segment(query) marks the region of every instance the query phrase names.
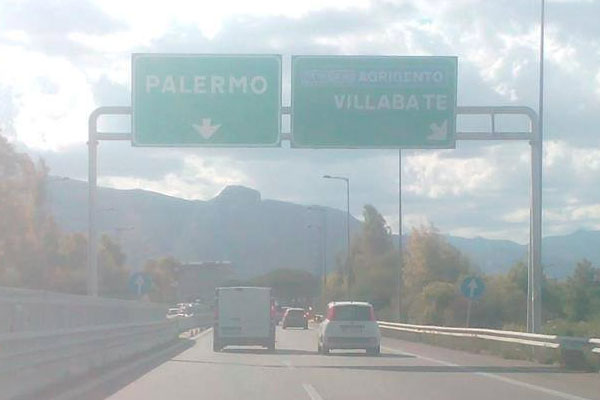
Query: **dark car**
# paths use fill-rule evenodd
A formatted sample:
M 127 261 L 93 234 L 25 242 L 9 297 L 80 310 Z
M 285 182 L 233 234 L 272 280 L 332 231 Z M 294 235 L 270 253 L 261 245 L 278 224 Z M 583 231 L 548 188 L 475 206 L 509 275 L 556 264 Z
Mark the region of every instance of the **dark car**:
M 290 308 L 286 310 L 283 318 L 282 325 L 283 329 L 290 327 L 295 327 L 299 328 L 308 329 L 308 321 L 307 314 L 305 310 L 300 308 Z

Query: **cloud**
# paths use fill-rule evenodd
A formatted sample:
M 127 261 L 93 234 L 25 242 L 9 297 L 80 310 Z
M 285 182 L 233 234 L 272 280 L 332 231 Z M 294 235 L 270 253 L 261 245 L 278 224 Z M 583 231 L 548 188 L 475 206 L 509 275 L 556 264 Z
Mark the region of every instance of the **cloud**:
M 10 91 L 12 105 L 14 112 L 10 119 L 11 130 L 18 141 L 31 148 L 59 149 L 67 145 L 85 140 L 86 113 L 94 107 L 89 85 L 84 73 L 65 60 L 47 56 L 37 52 L 31 52 L 15 46 L 0 46 L 0 51 L 11 63 L 0 63 L 0 83 Z
M 280 53 L 284 55 L 284 104 L 289 104 L 290 54 L 352 54 L 457 55 L 459 59 L 458 101 L 460 105 L 525 105 L 537 108 L 539 4 L 525 0 L 420 2 L 307 1 L 291 3 L 272 1 L 207 3 L 178 0 L 169 3 L 112 1 L 70 2 L 3 2 L 0 11 L 7 23 L 0 28 L 0 51 L 4 56 L 0 68 L 0 127 L 48 161 L 53 173 L 85 179 L 87 167 L 87 116 L 96 106 L 130 104 L 130 53 L 135 52 L 230 53 Z M 340 174 L 351 178 L 351 211 L 358 216 L 364 203 L 371 203 L 378 207 L 394 229 L 397 223 L 397 151 L 257 149 L 132 149 L 128 142 L 102 143 L 99 148 L 100 183 L 123 188 L 141 187 L 187 198 L 210 198 L 230 182 L 258 188 L 264 197 L 345 208 L 344 184 L 322 180 L 322 174 Z M 600 2 L 547 2 L 547 21 L 544 201 L 547 233 L 600 225 L 595 201 L 600 193 L 596 183 L 600 160 L 599 116 L 600 102 L 600 71 L 597 63 Z M 405 226 L 432 220 L 443 232 L 473 236 L 506 237 L 526 241 L 528 233 L 529 175 L 529 148 L 527 143 L 459 142 L 456 151 L 403 151 L 403 201 Z M 129 128 L 128 120 L 102 122 L 103 129 L 119 131 Z
M 455 158 L 442 158 L 440 152 L 429 152 L 409 157 L 406 163 L 407 173 L 413 177 L 413 183 L 405 187 L 407 191 L 416 195 L 434 198 L 459 196 L 464 194 L 481 192 L 494 189 L 495 182 L 494 178 L 498 172 L 497 167 L 483 157 L 465 159 Z

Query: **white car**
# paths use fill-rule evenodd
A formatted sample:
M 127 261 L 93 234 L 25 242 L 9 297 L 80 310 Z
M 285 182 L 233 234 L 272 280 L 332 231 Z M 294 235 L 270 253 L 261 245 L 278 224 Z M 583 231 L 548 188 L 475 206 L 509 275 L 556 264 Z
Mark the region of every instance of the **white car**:
M 326 318 L 320 325 L 319 331 L 318 346 L 319 353 L 328 354 L 330 350 L 337 349 L 365 349 L 368 354 L 376 355 L 380 355 L 380 342 L 381 336 L 372 305 L 366 302 L 343 302 L 335 302 L 329 303 Z

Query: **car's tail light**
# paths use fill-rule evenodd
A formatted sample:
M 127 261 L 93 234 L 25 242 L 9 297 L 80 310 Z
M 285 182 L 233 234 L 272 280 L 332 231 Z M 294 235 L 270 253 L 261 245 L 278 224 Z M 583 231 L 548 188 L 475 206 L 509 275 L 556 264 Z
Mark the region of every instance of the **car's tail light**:
M 330 322 L 331 321 L 335 320 L 335 313 L 336 315 L 335 307 L 330 307 L 327 312 L 326 320 L 327 318 Z
M 373 308 L 371 306 L 370 311 L 370 321 L 376 321 L 376 318 L 375 313 Z

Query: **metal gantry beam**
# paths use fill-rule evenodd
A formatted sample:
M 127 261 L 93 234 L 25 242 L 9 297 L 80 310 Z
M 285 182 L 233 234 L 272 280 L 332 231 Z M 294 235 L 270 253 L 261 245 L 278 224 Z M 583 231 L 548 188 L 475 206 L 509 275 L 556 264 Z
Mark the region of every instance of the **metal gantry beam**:
M 534 110 L 528 107 L 510 106 L 497 107 L 489 106 L 475 106 L 471 107 L 457 107 L 456 115 L 486 115 L 491 117 L 491 129 L 487 131 L 471 132 L 456 132 L 456 140 L 529 140 L 531 151 L 530 229 L 529 241 L 528 268 L 527 327 L 529 332 L 539 332 L 541 325 L 541 285 L 542 279 L 541 256 L 542 208 L 542 141 L 538 116 Z M 89 137 L 88 144 L 89 150 L 88 187 L 88 256 L 87 291 L 89 296 L 98 296 L 97 241 L 96 210 L 97 182 L 97 148 L 99 140 L 131 140 L 131 133 L 113 133 L 97 132 L 98 117 L 105 115 L 130 115 L 132 111 L 131 107 L 100 107 L 92 112 L 89 118 Z M 497 115 L 519 115 L 526 116 L 530 123 L 530 130 L 521 132 L 497 132 L 495 120 Z M 290 107 L 282 107 L 282 114 L 291 112 Z M 401 199 L 398 200 L 401 214 Z M 283 137 L 291 139 L 289 134 Z M 347 202 L 349 203 L 349 185 Z M 349 214 L 347 223 L 349 229 Z
M 131 140 L 131 133 L 104 133 L 98 132 L 98 120 L 101 115 L 131 115 L 131 107 L 99 107 L 90 114 L 88 122 L 88 248 L 87 271 L 87 295 L 97 297 L 98 293 L 97 238 L 97 209 L 96 205 L 97 199 L 97 149 L 99 140 Z
M 457 115 L 488 115 L 491 119 L 491 127 L 490 131 L 472 132 L 456 132 L 456 140 L 525 140 L 529 141 L 531 152 L 530 161 L 531 165 L 530 182 L 530 226 L 528 250 L 528 282 L 527 305 L 527 332 L 537 333 L 541 330 L 542 316 L 542 268 L 541 264 L 542 226 L 542 140 L 538 116 L 534 110 L 528 107 L 512 106 L 494 107 L 476 106 L 474 107 L 457 107 Z M 496 131 L 495 119 L 497 115 L 520 115 L 528 117 L 531 130 L 523 132 L 500 132 Z

